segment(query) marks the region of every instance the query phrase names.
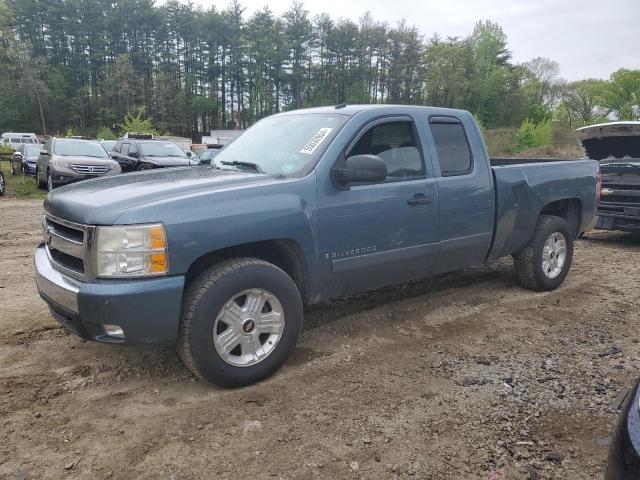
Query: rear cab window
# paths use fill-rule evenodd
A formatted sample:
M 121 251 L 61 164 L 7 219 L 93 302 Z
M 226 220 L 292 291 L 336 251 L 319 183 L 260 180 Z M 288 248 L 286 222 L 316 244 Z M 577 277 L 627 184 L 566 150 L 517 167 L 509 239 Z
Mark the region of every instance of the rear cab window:
M 441 117 L 437 116 L 429 118 L 429 124 L 436 150 L 438 162 L 442 176 L 444 177 L 465 175 L 471 173 L 473 169 L 473 159 L 470 147 L 463 125 L 460 120 L 454 117 Z

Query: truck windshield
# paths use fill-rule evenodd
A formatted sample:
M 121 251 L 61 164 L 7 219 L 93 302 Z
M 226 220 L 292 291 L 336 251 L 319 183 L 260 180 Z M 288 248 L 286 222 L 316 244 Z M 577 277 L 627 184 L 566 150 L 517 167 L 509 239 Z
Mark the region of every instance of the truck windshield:
M 213 160 L 218 168 L 233 169 L 232 162 L 248 162 L 256 164 L 264 172 L 271 175 L 292 175 L 304 173 L 310 168 L 349 117 L 341 114 L 313 114 L 309 113 L 268 117 L 257 123 L 219 152 Z
M 185 152 L 175 143 L 159 141 L 153 141 L 151 142 L 144 142 L 140 144 L 141 152 L 143 156 L 173 157 L 182 157 L 186 158 Z
M 85 156 L 101 158 L 108 158 L 107 152 L 104 149 L 99 143 L 83 140 L 63 139 L 55 140 L 53 151 L 56 155 L 65 156 Z

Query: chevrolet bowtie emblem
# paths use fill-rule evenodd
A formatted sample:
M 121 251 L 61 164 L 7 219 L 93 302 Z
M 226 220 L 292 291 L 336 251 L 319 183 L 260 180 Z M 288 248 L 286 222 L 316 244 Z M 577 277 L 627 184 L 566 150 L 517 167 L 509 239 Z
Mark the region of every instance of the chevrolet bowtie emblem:
M 614 190 L 607 188 L 602 188 L 601 191 L 601 195 L 605 196 L 606 195 L 610 195 L 614 194 Z

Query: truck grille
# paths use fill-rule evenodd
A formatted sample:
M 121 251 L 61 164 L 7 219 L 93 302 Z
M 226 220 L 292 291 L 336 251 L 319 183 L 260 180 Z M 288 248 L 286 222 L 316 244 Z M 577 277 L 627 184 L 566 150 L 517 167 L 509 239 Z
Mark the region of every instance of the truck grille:
M 612 214 L 630 216 L 635 217 L 640 216 L 640 186 L 625 184 L 618 182 L 603 182 L 603 187 L 612 190 L 611 194 L 602 196 L 598 208 L 598 214 Z
M 70 164 L 71 169 L 78 173 L 88 175 L 102 175 L 106 173 L 110 168 L 106 165 L 90 165 L 74 164 Z
M 47 252 L 54 268 L 72 277 L 86 281 L 90 275 L 89 268 L 91 260 L 91 244 L 95 227 L 67 221 L 45 213 L 43 221 L 43 234 Z

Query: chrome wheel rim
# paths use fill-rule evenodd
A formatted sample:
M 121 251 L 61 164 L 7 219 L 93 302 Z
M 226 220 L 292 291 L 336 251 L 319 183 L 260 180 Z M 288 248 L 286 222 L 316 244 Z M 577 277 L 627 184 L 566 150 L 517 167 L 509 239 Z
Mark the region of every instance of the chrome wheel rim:
M 561 272 L 565 264 L 567 253 L 567 244 L 565 236 L 559 232 L 555 232 L 549 236 L 544 245 L 542 255 L 542 268 L 546 277 L 552 279 L 557 277 Z
M 264 289 L 249 289 L 234 295 L 219 311 L 214 324 L 213 333 L 213 341 L 216 352 L 226 362 L 234 366 L 244 367 L 254 365 L 262 361 L 271 354 L 280 340 L 284 331 L 285 319 L 283 308 L 276 296 Z

